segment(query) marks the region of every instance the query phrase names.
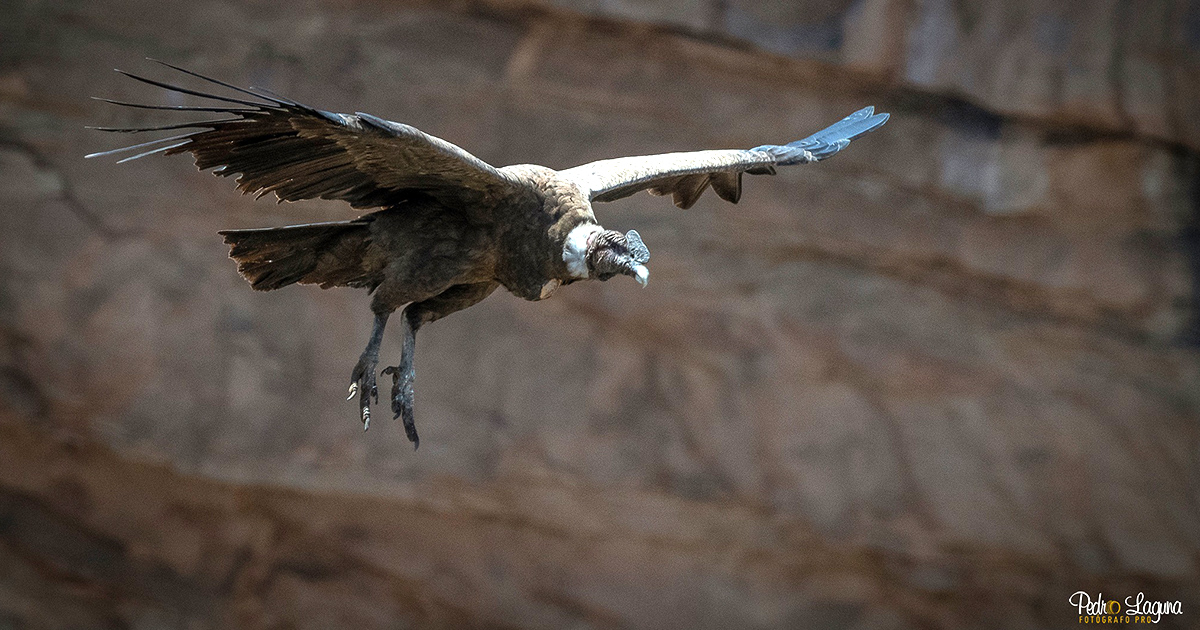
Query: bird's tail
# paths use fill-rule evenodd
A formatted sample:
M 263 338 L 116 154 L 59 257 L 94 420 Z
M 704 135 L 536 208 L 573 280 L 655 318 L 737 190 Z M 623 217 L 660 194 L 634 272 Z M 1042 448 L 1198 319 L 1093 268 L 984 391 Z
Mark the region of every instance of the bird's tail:
M 318 284 L 323 288 L 338 286 L 368 286 L 372 285 L 371 274 L 364 264 L 364 256 L 370 241 L 370 215 L 350 221 L 320 223 L 270 228 L 227 230 L 219 232 L 231 247 L 230 257 L 238 262 L 238 272 L 257 290 L 274 290 L 294 283 Z

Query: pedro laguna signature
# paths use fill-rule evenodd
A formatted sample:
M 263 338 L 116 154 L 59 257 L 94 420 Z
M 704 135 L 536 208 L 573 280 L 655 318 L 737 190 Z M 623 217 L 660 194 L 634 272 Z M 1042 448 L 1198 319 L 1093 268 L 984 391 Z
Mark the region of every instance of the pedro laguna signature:
M 191 153 L 198 168 L 222 176 L 238 174 L 237 187 L 244 193 L 274 193 L 282 202 L 316 198 L 346 201 L 354 209 L 369 211 L 352 220 L 221 232 L 241 275 L 257 290 L 274 290 L 294 283 L 365 288 L 370 292 L 374 323 L 370 338 L 351 374 L 348 398 L 358 397 L 361 422 L 368 428 L 372 399 L 378 403 L 376 373 L 383 332 L 391 314 L 401 308 L 402 349 L 399 364 L 381 372 L 392 377 L 391 408 L 415 448 L 419 443 L 413 412 L 415 336 L 422 326 L 482 301 L 499 287 L 528 300 L 546 299 L 566 283 L 625 275 L 646 286 L 650 253 L 635 230 L 624 234 L 599 226 L 592 203 L 614 201 L 641 191 L 672 197 L 676 206 L 689 209 L 709 186 L 725 201 L 738 202 L 743 174 L 774 174 L 777 167 L 821 161 L 844 149 L 851 140 L 884 124 L 889 116 L 867 107 L 800 141 L 741 150 L 713 150 L 606 159 L 561 171 L 529 163 L 496 168 L 454 145 L 409 126 L 364 113 L 342 114 L 318 110 L 258 88 L 245 89 L 167 64 L 162 65 L 231 91 L 233 95 L 216 95 L 122 72 L 137 81 L 214 102 L 207 106 L 151 105 L 102 100 L 127 107 L 218 114 L 215 119 L 151 127 L 98 129 L 117 132 L 186 131 L 151 141 L 86 156 L 119 156 L 123 162 L 155 154 Z

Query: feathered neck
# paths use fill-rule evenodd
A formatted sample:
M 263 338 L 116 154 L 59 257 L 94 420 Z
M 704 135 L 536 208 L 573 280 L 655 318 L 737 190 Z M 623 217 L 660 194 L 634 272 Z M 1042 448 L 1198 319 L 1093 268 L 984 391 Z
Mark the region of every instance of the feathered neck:
M 585 279 L 589 277 L 589 272 L 587 258 L 592 244 L 597 236 L 603 232 L 603 228 L 595 223 L 581 223 L 569 232 L 564 243 L 562 257 L 572 278 Z

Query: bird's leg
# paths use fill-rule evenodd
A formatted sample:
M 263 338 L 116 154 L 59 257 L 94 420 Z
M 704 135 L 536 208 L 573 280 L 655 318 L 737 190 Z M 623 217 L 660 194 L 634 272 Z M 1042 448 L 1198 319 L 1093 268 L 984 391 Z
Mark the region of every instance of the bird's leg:
M 395 417 L 402 419 L 406 435 L 416 449 L 420 445 L 413 412 L 415 372 L 414 365 L 415 335 L 421 326 L 473 305 L 487 297 L 499 285 L 495 283 L 476 283 L 478 284 L 456 285 L 430 299 L 410 304 L 402 312 L 403 341 L 401 362 L 398 366 L 385 368 L 382 373 L 392 375 L 393 381 L 391 406 Z
M 409 307 L 402 314 L 402 352 L 400 365 L 385 368 L 382 374 L 390 374 L 393 378 L 391 407 L 394 413 L 394 418 L 401 418 L 407 438 L 414 444 L 414 450 L 419 446 L 419 437 L 416 430 L 413 409 L 415 370 L 414 363 L 415 335 L 422 322 L 418 319 L 419 315 L 418 309 Z
M 358 393 L 361 419 L 365 431 L 369 428 L 370 420 L 370 405 L 372 397 L 378 403 L 377 383 L 375 371 L 378 363 L 378 355 L 389 313 L 376 313 L 371 337 L 358 362 L 352 372 L 348 401 Z

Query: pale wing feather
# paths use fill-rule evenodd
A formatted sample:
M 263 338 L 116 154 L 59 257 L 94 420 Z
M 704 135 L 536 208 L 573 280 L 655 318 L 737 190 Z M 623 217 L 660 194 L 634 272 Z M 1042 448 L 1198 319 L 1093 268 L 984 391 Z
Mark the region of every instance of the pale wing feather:
M 755 166 L 774 165 L 774 157 L 763 151 L 731 150 L 706 150 L 701 151 L 625 157 L 601 160 L 562 171 L 561 174 L 572 179 L 590 194 L 592 201 L 612 201 L 652 187 L 669 179 L 701 174 L 745 171 Z
M 889 114 L 874 114 L 874 107 L 867 107 L 802 140 L 783 145 L 767 145 L 745 150 L 712 150 L 605 159 L 565 170 L 560 173 L 575 181 L 589 196 L 592 201 L 613 201 L 643 190 L 662 195 L 672 194 L 676 205 L 685 208 L 690 207 L 708 186 L 712 186 L 721 198 L 736 203 L 740 196 L 742 173 L 775 174 L 775 167 L 824 160 L 849 145 L 852 139 L 877 128 L 887 121 Z

